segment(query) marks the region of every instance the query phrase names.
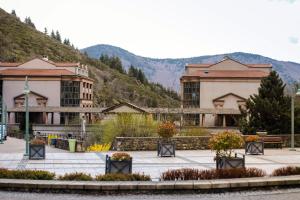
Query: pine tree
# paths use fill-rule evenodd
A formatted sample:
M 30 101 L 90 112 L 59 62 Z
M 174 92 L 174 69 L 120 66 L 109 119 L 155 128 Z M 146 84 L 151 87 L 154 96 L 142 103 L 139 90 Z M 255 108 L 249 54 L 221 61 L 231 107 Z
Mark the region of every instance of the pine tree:
M 30 17 L 26 17 L 24 21 L 24 23 L 35 29 L 35 26 L 33 22 L 32 22 Z
M 56 39 L 56 36 L 53 30 L 51 32 L 51 36 L 50 34 L 51 38 Z
M 61 37 L 59 31 L 57 30 L 55 35 L 56 37 L 55 36 L 56 40 L 58 40 L 60 43 L 61 41 Z
M 13 15 L 16 17 L 17 17 L 15 10 L 12 10 L 11 13 Z
M 44 29 L 44 34 L 47 35 L 48 33 L 48 31 L 46 27 Z
M 266 130 L 268 133 L 273 134 L 285 133 L 289 132 L 290 126 L 290 98 L 284 95 L 284 91 L 285 85 L 276 72 L 272 71 L 268 77 L 262 79 L 260 86 L 258 90 L 258 94 L 252 95 L 249 98 L 246 103 L 246 110 L 242 111 L 247 113 L 250 119 L 245 121 L 245 114 L 242 120 L 241 130 L 244 130 L 246 132 L 245 130 L 250 130 L 254 131 L 261 130 Z
M 65 38 L 63 42 L 63 44 L 70 46 L 70 42 L 69 39 Z

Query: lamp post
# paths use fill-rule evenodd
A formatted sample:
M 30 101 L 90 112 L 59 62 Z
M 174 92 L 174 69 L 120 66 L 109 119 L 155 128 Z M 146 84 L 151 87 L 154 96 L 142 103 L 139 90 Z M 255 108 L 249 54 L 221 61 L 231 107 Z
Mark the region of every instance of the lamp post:
M 26 75 L 24 90 L 23 92 L 25 95 L 25 114 L 26 112 L 25 117 L 25 135 L 26 145 L 25 149 L 26 149 L 24 156 L 28 156 L 29 154 L 29 115 L 28 100 L 28 96 L 30 92 L 28 84 L 28 79 Z
M 289 150 L 293 151 L 297 150 L 295 148 L 295 141 L 294 126 L 294 100 L 296 96 L 300 96 L 300 89 L 298 89 L 296 93 L 296 94 L 291 96 L 291 149 Z

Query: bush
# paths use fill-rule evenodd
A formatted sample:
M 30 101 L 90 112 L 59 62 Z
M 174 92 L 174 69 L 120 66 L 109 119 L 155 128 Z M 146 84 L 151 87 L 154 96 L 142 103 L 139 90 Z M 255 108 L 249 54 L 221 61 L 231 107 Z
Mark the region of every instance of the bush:
M 45 141 L 41 139 L 35 138 L 31 140 L 30 143 L 30 144 L 37 145 L 45 145 Z
M 175 124 L 169 121 L 167 121 L 162 123 L 158 126 L 158 128 L 157 133 L 163 138 L 169 138 L 173 137 L 176 133 L 176 129 Z
M 224 156 L 228 157 L 232 157 L 233 149 L 242 147 L 244 143 L 244 141 L 241 135 L 235 132 L 229 131 L 223 131 L 225 132 L 221 132 L 213 136 L 209 141 L 209 146 L 212 150 L 216 151 L 217 156 L 221 156 L 220 157 Z
M 296 175 L 300 175 L 300 167 L 290 166 L 286 167 L 284 167 L 276 169 L 272 172 L 272 176 L 283 176 Z
M 247 136 L 245 140 L 247 142 L 258 142 L 260 139 L 260 137 L 256 135 L 249 135 L 251 136 Z
M 127 174 L 114 173 L 110 174 L 100 175 L 96 176 L 96 181 L 150 181 L 151 179 L 149 175 L 139 174 Z
M 90 174 L 83 173 L 79 172 L 76 172 L 72 173 L 68 173 L 62 176 L 59 176 L 58 179 L 61 180 L 76 181 L 92 181 L 93 179 Z
M 266 175 L 265 171 L 255 168 L 246 168 L 224 169 L 220 169 L 202 170 L 186 168 L 182 168 L 184 169 L 169 170 L 161 174 L 161 179 L 166 181 L 171 180 L 201 180 L 220 179 L 239 178 L 258 177 L 262 177 Z
M 129 154 L 128 153 L 118 152 L 113 154 L 112 153 L 111 160 L 117 161 L 121 161 L 130 160 L 131 158 Z
M 152 118 L 146 115 L 128 114 L 119 114 L 112 119 L 105 122 L 104 121 L 102 125 L 103 131 L 103 135 L 101 140 L 101 144 L 112 143 L 115 137 L 147 137 L 156 136 L 156 130 L 157 124 L 156 122 L 152 120 Z
M 205 136 L 209 135 L 209 131 L 205 129 L 201 128 L 187 128 L 189 129 L 184 129 L 180 131 L 179 135 L 182 136 Z
M 35 170 L 16 170 L 0 169 L 0 178 L 13 179 L 23 179 L 42 180 L 53 180 L 55 177 L 55 173 L 47 172 L 49 171 Z

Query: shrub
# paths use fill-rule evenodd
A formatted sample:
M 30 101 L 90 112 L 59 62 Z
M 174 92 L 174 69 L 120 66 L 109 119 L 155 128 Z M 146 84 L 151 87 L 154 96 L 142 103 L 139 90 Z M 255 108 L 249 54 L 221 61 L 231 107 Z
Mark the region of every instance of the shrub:
M 101 143 L 104 144 L 108 143 L 112 143 L 115 137 L 147 137 L 156 136 L 157 123 L 150 117 L 146 115 L 128 114 L 119 114 L 112 119 L 107 121 L 103 122 L 102 127 L 103 131 L 102 129 L 103 134 L 101 139 Z
M 260 139 L 260 137 L 256 135 L 249 135 L 251 136 L 247 136 L 245 140 L 247 142 L 258 142 Z
M 276 169 L 272 172 L 272 176 L 283 176 L 296 175 L 300 175 L 300 167 L 290 166 L 286 166 L 288 167 L 284 167 Z
M 41 139 L 35 138 L 31 140 L 30 143 L 30 144 L 37 145 L 45 145 L 45 141 Z
M 98 152 L 109 151 L 109 150 L 111 146 L 111 144 L 93 144 L 95 145 L 90 145 L 92 146 L 87 147 L 87 151 L 90 152 Z
M 53 180 L 55 177 L 55 173 L 47 172 L 49 171 L 35 170 L 16 170 L 0 169 L 0 178 L 15 179 L 23 179 L 42 180 Z
M 203 180 L 218 179 L 239 178 L 258 177 L 262 177 L 266 175 L 266 172 L 260 169 L 254 168 L 246 168 L 224 169 L 220 169 L 202 170 L 186 168 L 181 168 L 183 169 L 169 170 L 161 174 L 161 179 L 166 181 L 169 180 Z
M 180 131 L 179 135 L 184 136 L 205 136 L 209 135 L 209 131 L 205 129 L 201 128 L 187 128 L 189 129 L 184 129 Z
M 209 141 L 209 146 L 212 150 L 216 151 L 217 156 L 223 157 L 221 156 L 231 157 L 233 152 L 233 149 L 242 147 L 244 143 L 244 141 L 241 135 L 235 132 L 229 131 L 223 131 L 225 132 L 221 132 L 213 136 Z
M 112 153 L 111 160 L 118 161 L 130 160 L 131 158 L 129 154 L 128 153 L 118 152 L 113 154 Z
M 163 138 L 169 138 L 173 137 L 176 133 L 176 129 L 175 124 L 169 121 L 167 121 L 162 123 L 158 126 L 158 128 L 157 133 Z
M 95 180 L 100 181 L 150 181 L 151 179 L 149 175 L 139 174 L 126 174 L 114 173 L 112 174 L 98 175 Z
M 92 181 L 93 179 L 90 174 L 83 173 L 79 172 L 76 172 L 72 173 L 68 173 L 62 176 L 59 176 L 58 179 L 61 180 L 76 181 Z

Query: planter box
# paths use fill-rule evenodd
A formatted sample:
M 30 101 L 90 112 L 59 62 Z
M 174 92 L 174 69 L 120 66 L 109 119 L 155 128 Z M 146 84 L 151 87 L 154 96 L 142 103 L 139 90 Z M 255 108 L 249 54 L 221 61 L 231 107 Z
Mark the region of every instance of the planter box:
M 107 155 L 106 156 L 106 161 L 105 170 L 105 174 L 110 173 L 116 173 L 131 174 L 132 172 L 132 158 L 130 158 L 130 160 L 119 161 L 115 160 L 111 160 L 111 157 Z
M 219 169 L 224 169 L 241 168 L 245 168 L 245 158 L 244 154 L 242 158 L 237 157 L 237 154 L 235 154 L 235 157 L 216 157 L 216 168 Z
M 167 142 L 159 141 L 157 145 L 157 155 L 161 157 L 169 157 L 174 156 L 175 158 L 175 154 L 176 146 L 175 142 Z
M 33 144 L 29 144 L 29 159 L 34 160 L 45 159 L 45 145 L 42 145 L 38 144 L 40 145 Z
M 256 155 L 260 155 L 258 154 L 264 155 L 264 142 L 262 141 L 260 142 L 246 142 L 245 145 L 245 154 Z

